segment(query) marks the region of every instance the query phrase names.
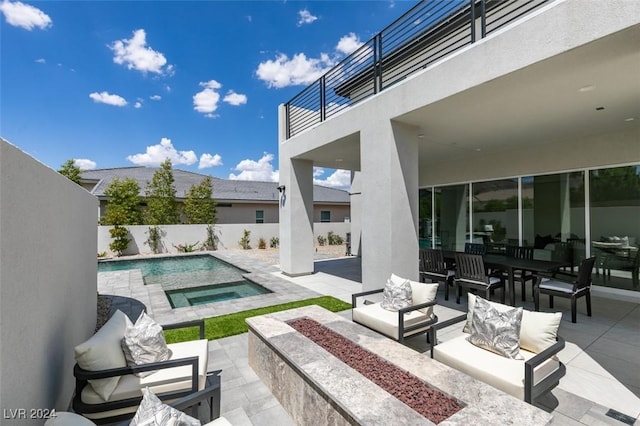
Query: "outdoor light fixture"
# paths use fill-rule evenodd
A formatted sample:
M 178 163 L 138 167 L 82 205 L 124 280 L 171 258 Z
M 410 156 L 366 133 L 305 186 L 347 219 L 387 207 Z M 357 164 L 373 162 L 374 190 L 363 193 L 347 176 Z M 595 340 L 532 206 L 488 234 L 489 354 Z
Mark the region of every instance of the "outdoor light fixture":
M 285 185 L 281 185 L 277 187 L 278 190 L 282 195 L 285 191 Z

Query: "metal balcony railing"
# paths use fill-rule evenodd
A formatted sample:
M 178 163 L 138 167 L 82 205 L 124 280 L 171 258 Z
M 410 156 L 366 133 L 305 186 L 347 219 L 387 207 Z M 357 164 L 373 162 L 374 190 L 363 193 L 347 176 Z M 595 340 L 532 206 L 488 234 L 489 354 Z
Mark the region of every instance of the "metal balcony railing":
M 551 0 L 423 0 L 370 40 L 339 63 L 285 104 L 287 139 L 381 91 L 401 81 L 412 74 L 505 26 L 538 8 Z

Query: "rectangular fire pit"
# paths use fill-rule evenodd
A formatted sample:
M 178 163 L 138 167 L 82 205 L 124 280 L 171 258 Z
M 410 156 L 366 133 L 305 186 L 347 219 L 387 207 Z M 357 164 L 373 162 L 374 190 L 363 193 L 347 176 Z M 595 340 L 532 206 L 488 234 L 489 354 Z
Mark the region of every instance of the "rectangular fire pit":
M 443 393 L 459 401 L 464 407 L 438 424 L 443 425 L 497 424 L 542 425 L 550 422 L 551 415 L 511 396 L 385 337 L 317 306 L 310 306 L 248 319 L 249 364 L 268 387 L 298 425 L 330 424 L 343 425 L 435 424 L 291 327 L 288 322 L 303 318 L 308 318 L 337 333 Z

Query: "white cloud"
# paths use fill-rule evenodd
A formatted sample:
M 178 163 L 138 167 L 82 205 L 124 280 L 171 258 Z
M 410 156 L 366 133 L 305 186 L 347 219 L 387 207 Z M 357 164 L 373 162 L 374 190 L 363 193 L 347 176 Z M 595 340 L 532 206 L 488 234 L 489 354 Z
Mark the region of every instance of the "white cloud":
M 109 47 L 114 53 L 114 62 L 122 65 L 126 65 L 128 69 L 132 69 L 140 71 L 144 73 L 150 72 L 158 74 L 162 74 L 173 75 L 173 65 L 167 65 L 167 60 L 163 54 L 154 50 L 146 44 L 146 30 L 140 29 L 133 32 L 132 39 L 124 39 L 113 42 Z
M 355 33 L 352 32 L 347 35 L 341 37 L 336 47 L 336 50 L 345 55 L 348 55 L 352 53 L 364 44 Z
M 152 165 L 157 166 L 168 158 L 170 159 L 173 165 L 192 165 L 197 161 L 197 157 L 194 151 L 177 151 L 172 144 L 171 140 L 167 138 L 162 138 L 159 144 L 146 147 L 146 152 L 127 156 L 127 160 L 138 165 Z
M 317 20 L 318 18 L 310 13 L 307 9 L 303 9 L 298 12 L 299 16 L 299 19 L 297 25 L 300 26 L 306 24 L 310 24 Z
M 207 168 L 223 165 L 222 159 L 219 154 L 212 155 L 207 153 L 201 155 L 198 167 L 198 169 L 202 169 Z
M 36 27 L 44 30 L 51 26 L 52 26 L 52 20 L 48 15 L 39 9 L 33 6 L 25 4 L 19 1 L 15 2 L 4 0 L 0 5 L 0 11 L 4 14 L 6 22 L 10 25 L 23 28 L 30 31 Z
M 44 58 L 40 58 L 35 60 L 36 63 L 40 63 L 42 64 L 46 63 L 46 60 Z
M 232 90 L 230 90 L 224 98 L 223 101 L 231 105 L 236 106 L 242 105 L 247 103 L 247 96 L 243 94 L 240 94 L 236 93 Z
M 211 116 L 213 112 L 215 112 L 218 106 L 220 95 L 216 90 L 220 89 L 223 86 L 215 80 L 211 80 L 207 82 L 200 82 L 199 85 L 205 88 L 200 92 L 196 93 L 193 97 L 194 109 L 199 112 L 207 114 L 207 116 Z
M 318 179 L 318 177 L 325 173 L 323 169 L 321 173 L 317 172 L 314 167 L 314 184 L 345 190 L 349 190 L 351 185 L 351 172 L 348 170 L 336 170 L 330 175 L 325 179 Z
M 273 169 L 273 165 L 270 163 L 274 160 L 274 155 L 269 153 L 264 153 L 264 155 L 257 161 L 246 159 L 237 164 L 234 170 L 239 171 L 237 175 L 233 173 L 229 174 L 229 179 L 234 180 L 272 181 L 273 182 L 277 182 L 279 178 L 279 171 Z
M 162 99 L 163 98 L 159 95 L 153 95 L 148 98 L 155 101 L 158 101 Z
M 96 168 L 97 164 L 96 162 L 89 159 L 74 159 L 74 164 L 82 170 L 91 170 Z
M 320 58 L 307 58 L 304 53 L 299 53 L 290 58 L 285 54 L 280 54 L 273 60 L 269 60 L 260 63 L 256 72 L 257 77 L 266 82 L 269 87 L 281 88 L 294 85 L 304 85 L 312 83 L 320 77 L 335 64 L 335 60 L 331 59 L 327 54 L 322 53 Z
M 139 109 L 143 106 L 143 100 L 139 98 L 138 98 L 134 105 L 134 108 Z
M 103 91 L 99 93 L 95 92 L 89 94 L 89 97 L 98 103 L 102 103 L 114 106 L 123 107 L 127 105 L 127 101 L 123 97 Z

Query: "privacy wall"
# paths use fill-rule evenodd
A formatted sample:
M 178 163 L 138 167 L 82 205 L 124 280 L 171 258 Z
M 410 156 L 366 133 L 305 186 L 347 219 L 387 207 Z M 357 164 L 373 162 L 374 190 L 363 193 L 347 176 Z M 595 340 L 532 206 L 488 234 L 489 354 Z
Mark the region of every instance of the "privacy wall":
M 96 324 L 96 253 L 97 200 L 83 188 L 35 160 L 0 138 L 0 407 L 4 417 L 24 413 L 27 418 L 14 421 L 22 425 L 42 425 L 44 420 L 29 417 L 29 409 L 67 410 L 73 393 L 74 347 L 92 335 Z

